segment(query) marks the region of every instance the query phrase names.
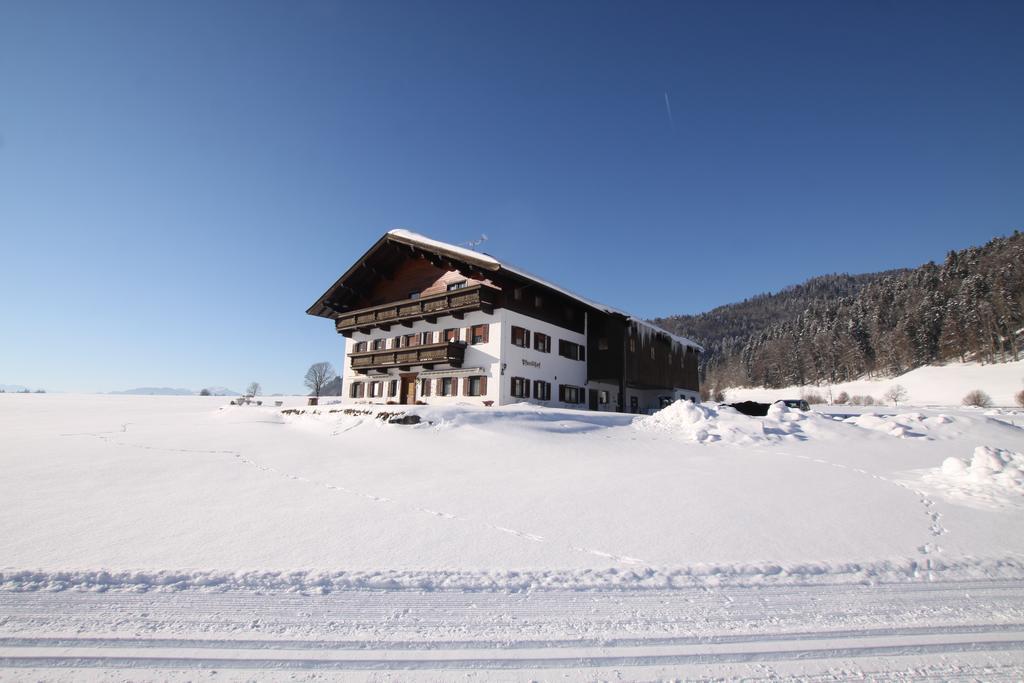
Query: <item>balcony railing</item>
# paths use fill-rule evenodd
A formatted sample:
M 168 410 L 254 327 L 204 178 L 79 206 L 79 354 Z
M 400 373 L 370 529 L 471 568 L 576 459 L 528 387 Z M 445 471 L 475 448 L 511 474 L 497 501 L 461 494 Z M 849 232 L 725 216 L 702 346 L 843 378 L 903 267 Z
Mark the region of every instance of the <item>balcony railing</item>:
M 487 285 L 474 285 L 460 289 L 419 298 L 400 301 L 356 311 L 344 315 L 335 321 L 337 332 L 346 333 L 362 329 L 368 330 L 374 327 L 388 327 L 394 324 L 410 324 L 415 321 L 449 314 L 493 308 L 496 290 Z
M 455 367 L 461 367 L 467 343 L 458 341 L 448 341 L 439 343 L 382 350 L 349 353 L 353 369 L 361 371 L 418 365 L 429 366 L 440 363 L 447 363 Z

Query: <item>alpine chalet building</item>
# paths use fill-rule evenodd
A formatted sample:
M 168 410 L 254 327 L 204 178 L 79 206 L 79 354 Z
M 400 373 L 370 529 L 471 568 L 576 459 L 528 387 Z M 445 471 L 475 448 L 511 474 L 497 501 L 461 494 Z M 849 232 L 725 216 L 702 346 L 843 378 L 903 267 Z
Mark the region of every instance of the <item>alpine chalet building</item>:
M 307 313 L 333 320 L 337 331 L 349 340 L 342 376 L 345 402 L 360 403 L 505 405 L 518 402 L 606 411 L 647 412 L 677 399 L 699 400 L 698 355 L 702 350 L 697 344 L 624 313 L 583 298 L 485 254 L 430 239 L 405 230 L 388 231 L 309 308 Z

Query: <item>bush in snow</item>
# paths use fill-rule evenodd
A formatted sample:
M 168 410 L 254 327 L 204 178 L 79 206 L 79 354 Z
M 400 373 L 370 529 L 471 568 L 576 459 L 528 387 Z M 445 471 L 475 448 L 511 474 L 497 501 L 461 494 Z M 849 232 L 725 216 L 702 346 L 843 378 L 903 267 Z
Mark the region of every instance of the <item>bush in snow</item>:
M 875 400 L 872 396 L 868 395 L 867 395 L 865 396 L 864 396 L 862 401 L 864 406 L 870 406 L 875 404 Z
M 883 397 L 887 401 L 891 401 L 895 407 L 902 401 L 905 401 L 908 395 L 907 389 L 898 384 L 896 384 L 889 388 Z
M 825 399 L 821 394 L 816 391 L 812 390 L 804 390 L 802 394 L 801 398 L 806 401 L 810 404 L 820 404 L 825 403 Z
M 842 390 L 835 399 L 835 403 L 839 405 L 844 405 L 850 401 L 850 397 L 848 393 Z
M 992 406 L 992 401 L 989 395 L 983 391 L 979 390 L 973 390 L 964 397 L 962 401 L 963 405 L 976 407 L 987 408 Z
M 855 395 L 849 398 L 849 404 L 852 405 L 859 406 L 863 404 L 863 397 L 859 395 Z

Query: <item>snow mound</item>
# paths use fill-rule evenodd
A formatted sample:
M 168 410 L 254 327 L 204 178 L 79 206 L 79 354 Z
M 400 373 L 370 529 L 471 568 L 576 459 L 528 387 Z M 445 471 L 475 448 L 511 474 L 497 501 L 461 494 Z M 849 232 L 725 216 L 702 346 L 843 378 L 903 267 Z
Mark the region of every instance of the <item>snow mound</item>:
M 1024 453 L 986 446 L 978 446 L 969 461 L 955 457 L 946 458 L 940 467 L 925 474 L 925 481 L 932 484 L 949 498 L 995 506 L 1024 506 Z
M 650 416 L 636 418 L 632 426 L 643 431 L 665 432 L 686 440 L 701 443 L 722 443 L 746 445 L 763 442 L 786 440 L 805 440 L 812 435 L 824 435 L 821 423 L 829 422 L 819 416 L 789 408 L 780 402 L 773 404 L 765 417 L 746 416 L 729 406 L 712 403 L 696 404 L 681 399 Z
M 955 420 L 947 415 L 926 416 L 919 413 L 904 413 L 900 415 L 883 416 L 867 414 L 846 418 L 845 422 L 864 429 L 869 429 L 902 439 L 923 438 L 942 436 L 949 438 L 958 434 L 955 430 L 947 428 L 943 430 L 943 425 L 951 425 Z

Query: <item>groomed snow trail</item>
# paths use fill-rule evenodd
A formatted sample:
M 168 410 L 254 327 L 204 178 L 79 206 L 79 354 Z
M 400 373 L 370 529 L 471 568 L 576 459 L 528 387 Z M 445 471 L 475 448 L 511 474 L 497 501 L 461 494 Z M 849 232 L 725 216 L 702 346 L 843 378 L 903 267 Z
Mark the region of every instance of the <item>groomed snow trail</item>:
M 669 590 L 484 592 L 346 591 L 317 596 L 283 593 L 181 591 L 176 593 L 0 592 L 0 678 L 180 680 L 216 676 L 218 680 L 244 679 L 257 669 L 290 678 L 360 679 L 389 673 L 404 681 L 470 677 L 504 680 L 563 679 L 609 679 L 798 676 L 804 678 L 866 677 L 877 680 L 905 678 L 1012 680 L 1019 677 L 1024 654 L 1024 587 L 1021 582 L 989 580 L 868 585 L 798 585 Z

